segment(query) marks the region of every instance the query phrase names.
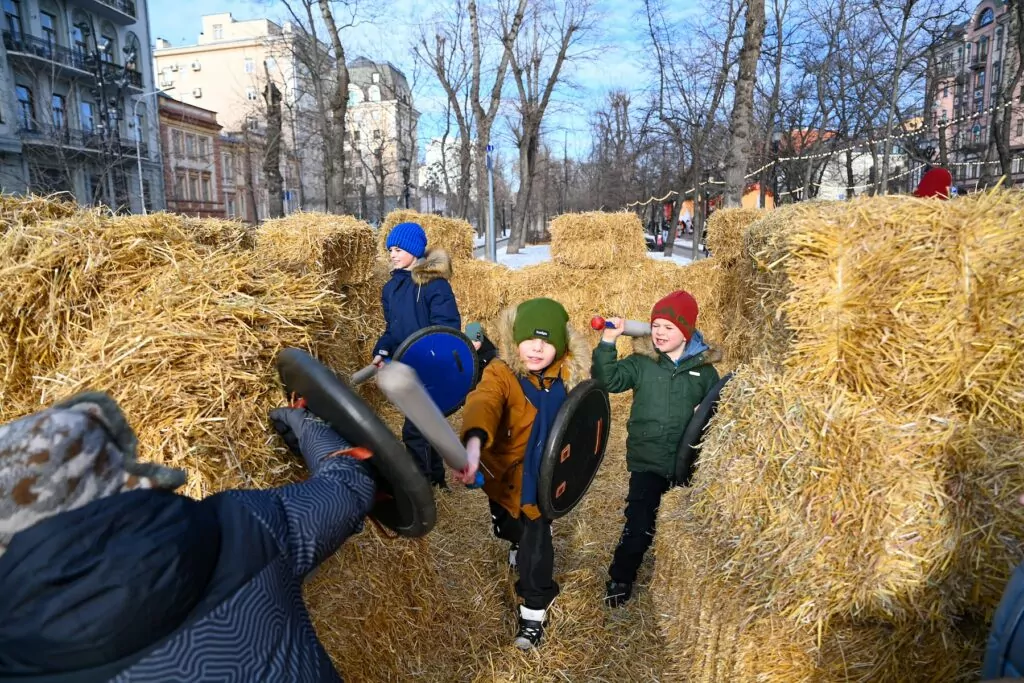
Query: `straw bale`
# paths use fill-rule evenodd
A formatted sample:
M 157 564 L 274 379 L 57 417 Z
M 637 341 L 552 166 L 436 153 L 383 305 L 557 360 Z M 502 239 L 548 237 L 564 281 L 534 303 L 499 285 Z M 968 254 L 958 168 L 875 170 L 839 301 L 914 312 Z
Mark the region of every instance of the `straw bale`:
M 139 437 L 141 457 L 188 469 L 189 479 L 185 492 L 198 498 L 228 487 L 276 485 L 297 469 L 291 459 L 274 451 L 266 424 L 266 412 L 283 400 L 273 364 L 277 353 L 286 346 L 305 347 L 331 364 L 345 351 L 331 347 L 336 328 L 350 323 L 343 313 L 342 300 L 317 277 L 267 269 L 247 256 L 218 252 L 196 260 L 183 259 L 159 271 L 145 289 L 129 301 L 113 300 L 95 312 L 101 319 L 83 342 L 70 349 L 54 372 L 40 381 L 39 401 L 45 405 L 86 389 L 109 391 L 124 408 Z
M 181 222 L 181 229 L 195 241 L 200 244 L 213 247 L 226 247 L 241 250 L 249 250 L 255 247 L 255 229 L 251 226 L 238 220 L 233 220 L 210 218 L 201 219 L 189 216 L 176 216 Z
M 66 220 L 31 223 L 13 227 L 0 237 L 0 407 L 0 420 L 15 413 L 33 374 L 44 374 L 56 367 L 65 352 L 76 345 L 92 327 L 95 307 L 99 300 L 131 300 L 150 281 L 156 269 L 180 259 L 199 261 L 214 250 L 196 243 L 181 227 L 179 218 L 163 213 L 148 217 L 113 217 L 97 212 L 81 212 Z
M 474 321 L 484 323 L 494 321 L 502 309 L 508 305 L 507 284 L 512 272 L 505 266 L 481 260 L 465 260 L 454 263 L 451 283 L 463 321 L 467 323 Z
M 835 616 L 852 615 L 882 619 L 895 623 L 939 619 L 950 606 L 947 596 L 932 586 L 945 577 L 958 534 L 945 491 L 948 476 L 947 447 L 953 427 L 949 419 L 894 413 L 841 390 L 801 384 L 761 368 L 743 368 L 726 389 L 724 401 L 705 440 L 693 487 L 693 512 L 701 525 L 730 547 L 730 576 L 757 591 L 768 607 L 795 621 L 820 624 Z
M 616 213 L 594 212 L 561 215 L 553 219 L 550 224 L 551 241 L 550 252 L 554 262 L 575 269 L 600 270 L 617 269 L 630 266 L 647 258 L 647 249 L 640 218 L 634 213 L 625 211 Z
M 1024 440 L 1019 432 L 1007 432 L 981 419 L 960 426 L 952 442 L 953 470 L 949 487 L 950 504 L 958 517 L 961 534 L 957 541 L 952 573 L 945 586 L 955 601 L 981 616 L 986 623 L 990 621 L 1014 567 L 1024 560 L 1024 508 L 1016 502 L 1024 492 Z
M 727 267 L 734 261 L 742 257 L 743 253 L 744 234 L 752 223 L 767 215 L 766 211 L 759 209 L 732 208 L 717 210 L 708 220 L 706 244 L 713 257 Z
M 0 234 L 4 233 L 11 227 L 15 226 L 30 225 L 40 222 L 61 219 L 71 217 L 79 210 L 73 201 L 68 200 L 67 195 L 55 195 L 48 197 L 43 197 L 35 195 L 21 196 L 6 194 L 0 194 Z
M 376 242 L 372 228 L 365 222 L 350 216 L 303 212 L 264 222 L 257 231 L 256 240 L 257 251 L 261 258 L 298 273 L 317 272 L 328 274 L 335 288 L 365 282 L 372 276 L 376 259 Z
M 378 252 L 384 252 L 387 237 L 393 227 L 401 222 L 415 222 L 422 226 L 427 236 L 429 249 L 439 248 L 447 252 L 453 260 L 470 260 L 474 258 L 474 241 L 476 234 L 472 226 L 464 220 L 439 216 L 432 214 L 423 214 L 415 211 L 398 209 L 388 214 L 378 233 Z
M 759 605 L 758 597 L 737 584 L 722 579 L 728 556 L 717 549 L 713 535 L 699 531 L 699 525 L 680 512 L 686 496 L 674 491 L 664 498 L 662 506 L 676 512 L 661 515 L 656 542 L 655 601 L 671 662 L 665 673 L 666 680 L 684 680 L 694 683 L 715 683 L 722 681 L 806 682 L 975 680 L 980 662 L 978 640 L 964 637 L 948 621 L 930 625 L 914 623 L 898 628 L 874 622 L 835 620 L 821 626 L 798 623 Z

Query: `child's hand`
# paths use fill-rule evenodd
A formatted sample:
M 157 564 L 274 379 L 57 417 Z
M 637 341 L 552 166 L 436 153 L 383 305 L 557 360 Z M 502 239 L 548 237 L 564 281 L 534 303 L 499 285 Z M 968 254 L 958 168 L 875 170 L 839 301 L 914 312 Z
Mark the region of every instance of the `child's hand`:
M 482 342 L 474 340 L 471 342 L 475 350 L 479 351 L 482 345 Z
M 383 366 L 383 357 L 377 354 L 370 363 L 375 366 L 379 369 Z
M 617 338 L 623 334 L 625 325 L 624 319 L 620 317 L 606 318 L 606 324 L 609 323 L 615 327 L 613 328 L 607 325 L 603 331 L 602 340 L 609 342 L 614 342 Z
M 474 483 L 476 478 L 476 474 L 479 468 L 481 453 L 481 443 L 479 437 L 472 437 L 466 442 L 467 466 L 462 470 L 455 472 L 454 478 L 467 486 Z

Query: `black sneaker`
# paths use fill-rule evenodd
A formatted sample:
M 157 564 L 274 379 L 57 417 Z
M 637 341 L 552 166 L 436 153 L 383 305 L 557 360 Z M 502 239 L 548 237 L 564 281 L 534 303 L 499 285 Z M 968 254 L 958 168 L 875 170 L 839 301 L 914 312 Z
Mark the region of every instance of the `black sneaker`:
M 520 605 L 519 628 L 514 644 L 519 650 L 529 650 L 538 647 L 543 636 L 544 628 L 546 624 L 546 610 L 532 610 Z
M 632 592 L 632 583 L 621 583 L 613 581 L 607 581 L 605 600 L 608 605 L 614 608 L 621 606 L 631 598 Z

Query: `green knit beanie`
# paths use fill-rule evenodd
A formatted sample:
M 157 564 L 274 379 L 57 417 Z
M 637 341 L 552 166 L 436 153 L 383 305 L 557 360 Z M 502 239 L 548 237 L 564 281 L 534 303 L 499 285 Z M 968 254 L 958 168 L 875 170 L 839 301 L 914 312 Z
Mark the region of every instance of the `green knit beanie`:
M 537 338 L 542 339 L 556 348 L 556 358 L 560 358 L 565 354 L 567 345 L 567 332 L 566 328 L 569 318 L 563 306 L 558 302 L 548 298 L 536 298 L 524 302 L 518 306 L 513 329 L 514 340 L 517 345 L 528 339 Z

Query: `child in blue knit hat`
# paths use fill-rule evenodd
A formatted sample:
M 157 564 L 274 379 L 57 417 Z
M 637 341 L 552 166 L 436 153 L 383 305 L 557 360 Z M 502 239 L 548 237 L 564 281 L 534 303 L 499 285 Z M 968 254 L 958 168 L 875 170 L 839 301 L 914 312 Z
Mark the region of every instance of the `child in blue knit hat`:
M 427 238 L 420 224 L 408 222 L 396 225 L 387 236 L 386 245 L 393 268 L 391 277 L 382 290 L 382 302 L 386 328 L 375 347 L 373 363 L 380 368 L 385 357 L 390 356 L 406 338 L 423 328 L 438 325 L 461 329 L 461 319 L 453 292 L 448 280 L 452 274 L 451 261 L 447 253 L 439 249 L 427 249 Z M 415 426 L 407 418 L 403 425 L 402 435 L 405 446 L 413 454 L 421 469 L 436 487 L 446 488 L 443 461 Z

